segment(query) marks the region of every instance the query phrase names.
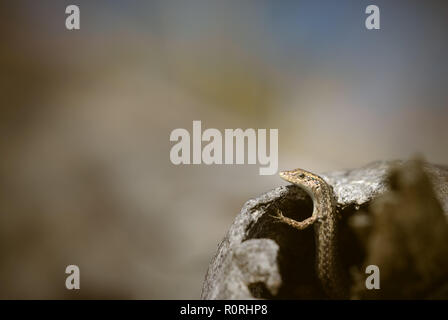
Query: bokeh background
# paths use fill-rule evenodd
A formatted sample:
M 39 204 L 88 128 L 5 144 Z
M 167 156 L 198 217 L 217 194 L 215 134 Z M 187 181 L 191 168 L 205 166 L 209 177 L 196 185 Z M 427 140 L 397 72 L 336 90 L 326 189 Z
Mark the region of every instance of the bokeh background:
M 0 1 L 0 298 L 109 298 L 182 299 L 199 298 L 205 272 L 219 242 L 246 200 L 283 183 L 277 176 L 258 176 L 259 165 L 173 166 L 169 160 L 170 132 L 177 127 L 191 130 L 193 120 L 201 120 L 204 128 L 279 128 L 279 169 L 299 167 L 318 172 L 361 166 L 375 160 L 408 158 L 419 151 L 430 162 L 448 164 L 448 74 L 447 55 L 448 5 L 443 1 L 287 1 L 131 0 L 23 1 Z M 81 31 L 65 30 L 65 6 L 76 3 L 81 8 Z M 75 264 L 81 268 L 81 291 L 65 290 L 65 266 Z M 369 31 L 364 27 L 366 5 L 377 4 L 381 11 L 381 30 Z

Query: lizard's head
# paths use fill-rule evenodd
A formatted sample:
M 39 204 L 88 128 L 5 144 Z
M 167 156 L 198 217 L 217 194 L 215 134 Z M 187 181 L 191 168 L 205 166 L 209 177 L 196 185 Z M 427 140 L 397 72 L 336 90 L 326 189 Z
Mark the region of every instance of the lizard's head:
M 303 188 L 307 191 L 310 191 L 314 189 L 321 179 L 321 178 L 314 174 L 310 172 L 300 169 L 296 169 L 292 170 L 286 171 L 281 171 L 279 174 L 281 178 L 289 182 L 302 187 Z

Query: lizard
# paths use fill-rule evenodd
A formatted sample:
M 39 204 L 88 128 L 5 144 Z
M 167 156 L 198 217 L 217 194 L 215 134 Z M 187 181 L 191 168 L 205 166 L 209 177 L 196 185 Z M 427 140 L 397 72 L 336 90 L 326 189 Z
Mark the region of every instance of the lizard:
M 275 210 L 275 218 L 279 221 L 300 230 L 306 229 L 312 225 L 314 225 L 316 245 L 316 272 L 324 291 L 329 298 L 336 299 L 344 299 L 348 298 L 349 292 L 348 279 L 347 275 L 343 272 L 339 259 L 337 242 L 338 238 L 338 226 L 339 214 L 337 209 L 335 196 L 332 187 L 324 179 L 317 175 L 301 169 L 279 172 L 280 177 L 289 182 L 302 188 L 311 198 L 313 202 L 313 211 L 310 217 L 300 222 L 284 216 L 279 209 Z

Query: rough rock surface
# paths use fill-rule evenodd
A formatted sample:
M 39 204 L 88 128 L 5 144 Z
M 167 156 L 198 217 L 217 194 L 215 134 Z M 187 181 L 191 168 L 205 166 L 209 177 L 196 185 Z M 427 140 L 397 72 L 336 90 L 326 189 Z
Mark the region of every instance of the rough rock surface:
M 302 220 L 311 214 L 313 205 L 310 198 L 299 188 L 292 185 L 279 187 L 246 202 L 225 236 L 209 266 L 203 286 L 201 299 L 244 299 L 265 298 L 288 299 L 320 299 L 326 298 L 320 286 L 314 270 L 315 263 L 314 259 L 315 245 L 313 227 L 300 232 L 276 221 L 271 217 L 274 208 L 279 208 L 286 215 L 293 219 Z M 347 266 L 362 266 L 367 254 L 358 234 L 363 232 L 365 226 L 369 224 L 369 207 L 371 202 L 389 191 L 388 176 L 389 169 L 403 166 L 403 161 L 379 161 L 360 168 L 320 174 L 333 187 L 342 215 L 340 238 L 341 257 Z M 445 217 L 448 217 L 448 167 L 424 163 L 423 168 L 430 178 L 436 196 L 439 201 Z

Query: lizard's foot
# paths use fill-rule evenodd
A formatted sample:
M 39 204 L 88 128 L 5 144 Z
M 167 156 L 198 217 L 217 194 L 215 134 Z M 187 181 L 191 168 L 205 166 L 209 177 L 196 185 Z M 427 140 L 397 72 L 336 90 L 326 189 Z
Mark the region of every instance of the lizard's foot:
M 297 229 L 302 230 L 307 228 L 315 222 L 316 218 L 314 215 L 300 222 L 290 218 L 284 216 L 281 210 L 277 208 L 275 208 L 274 213 L 275 211 L 275 214 L 271 216 L 278 221 L 276 222 L 284 223 L 289 225 Z
M 283 221 L 284 223 L 284 218 L 285 218 L 281 210 L 277 208 L 275 208 L 274 211 L 274 215 L 271 216 L 279 221 Z

